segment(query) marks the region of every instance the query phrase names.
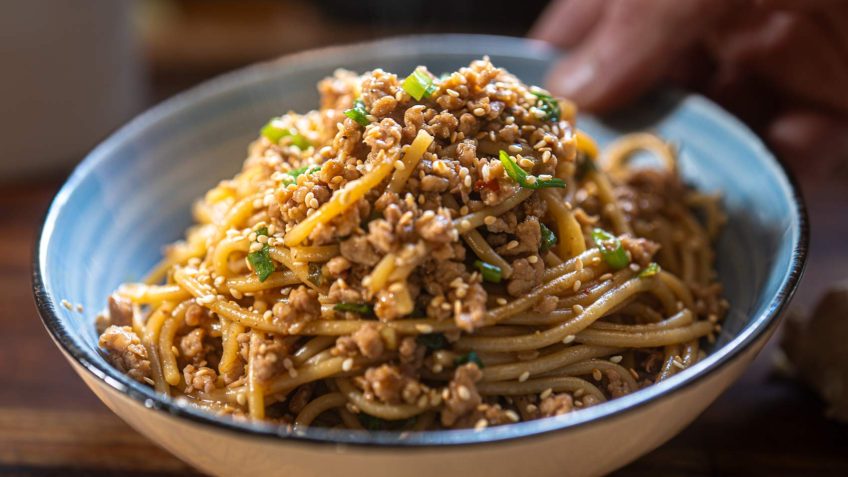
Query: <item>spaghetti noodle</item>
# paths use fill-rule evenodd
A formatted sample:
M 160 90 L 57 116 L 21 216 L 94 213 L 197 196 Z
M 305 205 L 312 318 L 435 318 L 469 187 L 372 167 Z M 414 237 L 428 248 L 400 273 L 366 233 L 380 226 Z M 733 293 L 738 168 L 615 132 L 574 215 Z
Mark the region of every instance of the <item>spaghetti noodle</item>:
M 548 92 L 528 86 L 484 59 L 438 79 L 421 67 L 405 80 L 379 69 L 360 76 L 342 70 L 320 83 L 321 109 L 301 115 L 292 112 L 269 122 L 251 147 L 241 173 L 210 190 L 194 209 L 197 225 L 188 230 L 185 241 L 170 246 L 147 282 L 122 285 L 110 299 L 108 312 L 98 321 L 103 352 L 117 367 L 159 392 L 216 412 L 296 426 L 419 430 L 497 425 L 561 414 L 631 393 L 693 365 L 702 356 L 701 341 L 712 340 L 728 306 L 714 277 L 712 243 L 723 220 L 716 196 L 691 191 L 679 180 L 675 148 L 646 133 L 625 136 L 601 153 Z M 656 156 L 661 167 L 638 167 L 630 157 L 641 150 Z

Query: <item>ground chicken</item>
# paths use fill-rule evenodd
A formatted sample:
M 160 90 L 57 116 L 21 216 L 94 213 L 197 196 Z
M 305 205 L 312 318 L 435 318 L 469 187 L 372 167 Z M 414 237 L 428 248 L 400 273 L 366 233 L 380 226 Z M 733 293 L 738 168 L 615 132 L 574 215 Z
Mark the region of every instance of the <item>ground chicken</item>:
M 107 328 L 100 337 L 98 344 L 106 353 L 107 360 L 114 366 L 134 379 L 143 383 L 151 378 L 151 364 L 148 358 L 148 354 L 140 339 L 129 326 L 118 326 L 112 325 Z

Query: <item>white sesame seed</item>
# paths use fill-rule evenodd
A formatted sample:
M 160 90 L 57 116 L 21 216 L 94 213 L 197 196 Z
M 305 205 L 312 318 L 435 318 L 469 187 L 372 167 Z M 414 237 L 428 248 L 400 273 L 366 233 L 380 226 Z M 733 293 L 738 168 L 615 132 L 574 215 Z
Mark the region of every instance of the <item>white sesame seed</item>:
M 77 304 L 76 307 L 76 311 L 80 313 L 82 313 L 84 310 L 84 308 L 82 304 Z
M 469 390 L 466 386 L 462 385 L 460 385 L 457 389 L 457 393 L 460 399 L 464 401 L 470 399 L 471 395 Z
M 463 219 L 460 223 L 460 227 L 464 230 L 470 230 L 472 227 L 472 225 L 469 220 L 465 219 Z
M 525 382 L 530 377 L 530 373 L 529 371 L 525 371 L 519 376 L 518 381 L 521 382 Z
M 610 362 L 618 364 L 619 363 L 623 360 L 623 357 L 620 355 L 616 355 L 609 358 L 609 360 Z
M 514 411 L 512 410 L 506 410 L 504 414 L 510 421 L 514 422 L 518 422 L 520 419 L 519 415 Z
M 532 404 L 527 404 L 525 408 L 526 412 L 531 413 L 533 413 L 538 409 L 536 405 Z
M 506 249 L 512 249 L 518 247 L 519 243 L 517 240 L 513 240 L 506 244 Z
M 433 332 L 434 330 L 432 326 L 431 325 L 423 324 L 418 324 L 415 326 L 418 331 L 425 334 L 429 334 Z
M 575 270 L 577 271 L 581 271 L 584 269 L 584 265 L 582 259 L 578 258 L 575 263 Z
M 488 425 L 487 419 L 481 418 L 482 419 L 478 420 L 474 427 L 475 431 L 479 431 L 485 429 Z
M 540 398 L 543 399 L 550 397 L 553 391 L 552 388 L 547 388 L 540 394 Z
M 562 340 L 563 344 L 569 344 L 573 342 L 576 338 L 576 336 L 572 334 L 570 335 L 568 335 Z
M 539 257 L 535 255 L 532 255 L 528 257 L 527 260 L 529 263 L 534 264 L 538 262 L 539 258 Z
M 497 219 L 493 216 L 491 215 L 489 215 L 484 218 L 484 224 L 489 225 L 491 225 L 495 223 Z
M 602 374 L 600 370 L 596 368 L 595 367 L 592 371 L 592 376 L 595 381 L 599 381 L 603 378 Z
M 574 314 L 579 315 L 583 313 L 585 311 L 584 310 L 583 306 L 579 304 L 575 304 L 572 308 Z
M 354 362 L 352 358 L 348 358 L 343 361 L 342 366 L 343 371 L 347 372 L 351 370 L 353 367 Z
M 61 301 L 61 305 L 67 309 L 70 310 L 72 309 L 72 305 L 68 300 L 64 299 L 62 300 Z
M 508 300 L 502 297 L 498 297 L 497 299 L 496 297 L 496 303 L 499 305 L 503 306 L 507 304 L 508 302 Z
M 575 281 L 572 288 L 574 292 L 575 292 L 579 291 L 582 285 L 581 279 L 580 281 L 579 279 Z

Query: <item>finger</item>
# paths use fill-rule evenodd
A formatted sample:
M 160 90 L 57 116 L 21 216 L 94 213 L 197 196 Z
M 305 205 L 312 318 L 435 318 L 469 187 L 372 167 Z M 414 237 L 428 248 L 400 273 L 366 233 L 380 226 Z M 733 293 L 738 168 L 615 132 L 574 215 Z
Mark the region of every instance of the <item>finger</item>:
M 586 109 L 604 111 L 628 102 L 657 82 L 671 63 L 685 49 L 691 46 L 727 8 L 726 3 L 703 0 L 657 2 L 650 0 L 621 0 L 611 2 L 600 23 L 576 52 L 555 66 L 549 77 L 549 88 L 556 93 L 569 97 Z
M 577 44 L 585 38 L 601 17 L 604 8 L 608 1 L 604 0 L 558 0 L 551 3 L 543 12 L 529 33 L 530 37 L 546 41 L 560 47 L 569 48 Z
M 831 115 L 812 110 L 798 109 L 786 112 L 774 120 L 765 131 L 766 139 L 779 157 L 792 164 L 801 165 L 807 173 L 829 173 L 844 167 L 848 162 L 848 118 Z

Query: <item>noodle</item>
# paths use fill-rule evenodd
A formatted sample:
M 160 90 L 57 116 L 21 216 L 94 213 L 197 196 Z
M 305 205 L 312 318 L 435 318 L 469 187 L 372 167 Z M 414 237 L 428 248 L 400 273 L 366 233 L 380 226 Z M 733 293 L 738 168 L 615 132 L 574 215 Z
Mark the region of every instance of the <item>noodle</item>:
M 241 173 L 209 190 L 193 207 L 196 225 L 188 229 L 184 240 L 169 247 L 144 283 L 122 284 L 111 298 L 99 342 L 107 358 L 130 376 L 162 393 L 211 411 L 303 429 L 310 426 L 415 431 L 495 425 L 571 412 L 631 393 L 697 364 L 713 341 L 728 306 L 715 279 L 713 243 L 724 220 L 718 196 L 691 191 L 679 179 L 676 150 L 648 133 L 624 136 L 600 153 L 591 137 L 576 129 L 570 107 L 482 60 L 437 81 L 424 70 L 403 81 L 378 69 L 364 76 L 342 71 L 319 85 L 324 109 L 303 114 L 289 113 L 270 121 L 250 148 Z M 636 151 L 649 151 L 659 158 L 660 168 L 635 168 L 630 160 Z

